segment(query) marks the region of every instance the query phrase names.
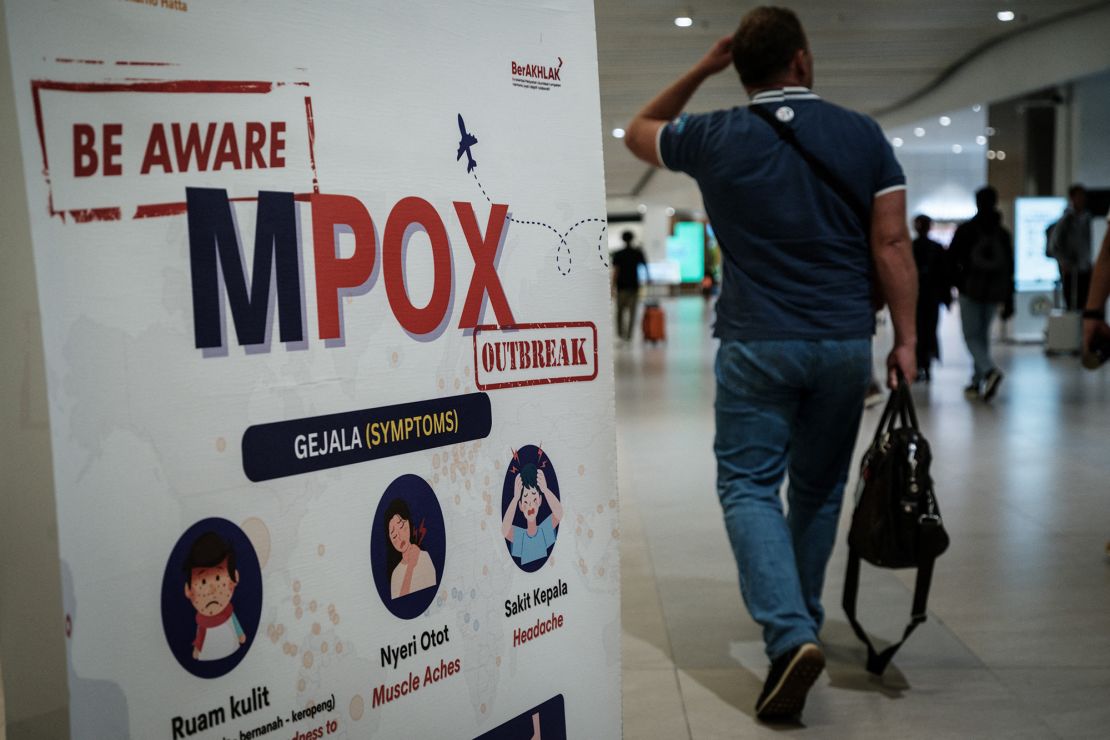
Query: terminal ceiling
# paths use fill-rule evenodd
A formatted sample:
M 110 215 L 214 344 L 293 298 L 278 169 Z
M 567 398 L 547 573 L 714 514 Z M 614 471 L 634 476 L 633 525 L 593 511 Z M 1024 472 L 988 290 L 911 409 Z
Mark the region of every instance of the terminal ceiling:
M 815 61 L 815 91 L 832 102 L 875 115 L 894 110 L 917 97 L 979 51 L 1004 38 L 1088 8 L 1108 4 L 1079 0 L 935 0 L 925 3 L 909 0 L 852 0 L 838 4 L 816 0 L 796 0 L 787 4 L 799 14 L 808 36 Z M 689 3 L 669 0 L 639 0 L 635 2 L 596 0 L 601 105 L 607 194 L 611 196 L 635 195 L 650 169 L 633 158 L 611 131 L 626 124 L 642 105 L 689 68 L 718 38 L 733 33 L 742 14 L 759 3 L 710 0 Z M 696 111 L 730 107 L 747 101 L 734 71 L 727 70 L 704 84 L 687 108 Z M 686 14 L 694 20 L 690 28 L 675 27 L 674 18 Z M 999 22 L 997 12 L 1009 8 L 1017 17 L 1011 22 Z M 990 101 L 990 90 L 984 90 L 984 101 Z

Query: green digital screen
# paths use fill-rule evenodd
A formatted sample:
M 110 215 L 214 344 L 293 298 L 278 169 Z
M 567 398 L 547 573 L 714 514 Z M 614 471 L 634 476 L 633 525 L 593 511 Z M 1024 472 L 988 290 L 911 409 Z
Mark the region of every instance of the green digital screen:
M 701 282 L 705 274 L 705 226 L 699 222 L 679 222 L 675 224 L 673 235 L 667 238 L 666 246 L 668 259 L 676 261 L 680 265 L 681 282 L 686 283 L 696 283 Z

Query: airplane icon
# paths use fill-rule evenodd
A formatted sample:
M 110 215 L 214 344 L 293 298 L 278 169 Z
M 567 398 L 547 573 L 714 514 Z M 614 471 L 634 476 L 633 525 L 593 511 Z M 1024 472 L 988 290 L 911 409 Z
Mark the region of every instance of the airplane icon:
M 476 166 L 476 162 L 473 158 L 471 152 L 471 147 L 478 143 L 478 139 L 474 136 L 466 131 L 464 121 L 460 113 L 458 116 L 458 122 L 460 133 L 460 140 L 456 160 L 460 160 L 465 151 L 467 158 L 467 173 L 471 172 Z

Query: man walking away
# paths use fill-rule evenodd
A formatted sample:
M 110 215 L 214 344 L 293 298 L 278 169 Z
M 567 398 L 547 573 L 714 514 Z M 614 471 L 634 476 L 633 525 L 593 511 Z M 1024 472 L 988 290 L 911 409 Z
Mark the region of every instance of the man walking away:
M 716 422 L 717 490 L 739 571 L 741 592 L 752 618 L 761 625 L 771 668 L 755 712 L 763 721 L 797 717 L 826 662 L 817 637 L 825 617 L 820 598 L 827 564 L 834 542 L 844 488 L 870 374 L 870 339 L 874 326 L 871 290 L 872 261 L 893 316 L 895 345 L 887 360 L 891 387 L 899 370 L 911 381 L 916 376 L 914 311 L 917 283 L 905 216 L 905 177 L 878 125 L 868 117 L 828 103 L 811 91 L 814 64 L 802 26 L 792 10 L 762 6 L 746 14 L 734 36 L 719 40 L 698 63 L 645 106 L 628 127 L 627 146 L 643 161 L 694 176 L 723 251 L 723 275 L 714 333 L 721 341 L 716 361 Z M 700 84 L 732 63 L 752 105 L 698 115 L 679 114 Z M 780 123 L 841 182 L 831 186 L 756 108 Z M 784 517 L 779 488 L 789 470 L 788 514 Z
M 631 341 L 639 299 L 640 282 L 639 267 L 644 266 L 646 271 L 646 262 L 642 250 L 633 245 L 634 235 L 632 231 L 626 230 L 621 234 L 625 246 L 613 254 L 612 260 L 617 297 L 617 310 L 616 315 L 618 336 L 627 341 Z
M 940 359 L 940 347 L 937 334 L 940 305 L 949 306 L 951 302 L 951 288 L 947 268 L 947 259 L 943 246 L 928 236 L 933 222 L 929 216 L 921 214 L 914 218 L 915 239 L 912 246 L 919 279 L 918 299 L 916 312 L 917 322 L 917 355 L 918 379 L 929 382 L 931 363 Z
M 1002 319 L 1007 319 L 1013 314 L 1014 266 L 1012 236 L 1001 224 L 1001 215 L 997 210 L 997 193 L 992 187 L 985 187 L 976 192 L 977 213 L 972 219 L 957 228 L 949 249 L 955 282 L 958 291 L 962 325 L 965 343 L 973 359 L 974 369 L 970 384 L 964 390 L 965 398 L 990 401 L 995 395 L 1004 376 L 992 359 L 990 348 L 990 328 L 999 303 L 1003 305 Z

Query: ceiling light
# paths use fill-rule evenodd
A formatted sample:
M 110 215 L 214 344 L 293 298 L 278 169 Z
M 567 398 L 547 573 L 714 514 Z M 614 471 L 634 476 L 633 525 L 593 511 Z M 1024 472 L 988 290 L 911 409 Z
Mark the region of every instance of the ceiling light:
M 1002 150 L 998 150 L 997 153 L 997 159 L 1001 161 L 1001 160 L 1005 160 L 1006 156 L 1006 152 Z
M 675 212 L 675 210 L 673 207 L 669 207 L 665 209 L 665 212 L 668 217 L 674 216 Z
M 938 120 L 941 126 L 948 127 L 952 122 L 951 118 L 947 116 L 941 116 Z
M 618 139 L 624 138 L 626 131 L 622 128 L 617 127 L 612 130 L 612 136 Z
M 916 137 L 920 138 L 925 136 L 925 129 L 921 127 L 916 127 L 913 132 Z
M 986 145 L 987 141 L 986 137 L 982 135 L 978 135 L 975 140 L 977 145 L 982 146 Z
M 988 126 L 986 130 L 987 137 L 988 136 L 993 136 L 996 134 L 996 130 L 992 127 Z
M 691 27 L 693 24 L 693 20 L 690 16 L 685 15 L 679 16 L 674 19 L 674 23 L 677 27 L 684 28 Z
M 992 160 L 996 159 L 997 155 L 995 151 L 993 150 L 988 150 L 987 152 L 987 156 L 988 160 Z
M 980 104 L 976 104 L 972 106 L 972 110 L 977 113 L 981 111 L 982 110 L 982 106 Z
M 1014 20 L 1016 16 L 1013 11 L 1006 10 L 1004 11 L 998 11 L 997 16 L 998 20 L 1002 22 L 1009 22 Z
M 963 147 L 959 144 L 954 144 L 953 146 L 952 144 L 952 149 L 953 153 L 958 154 L 962 153 L 963 149 Z
M 646 204 L 642 203 L 638 205 L 637 209 L 640 214 L 646 214 L 648 210 L 648 208 Z
M 900 137 L 895 137 L 891 140 L 894 147 L 899 147 L 903 146 L 904 140 Z

